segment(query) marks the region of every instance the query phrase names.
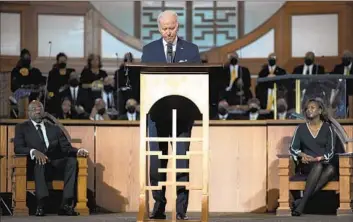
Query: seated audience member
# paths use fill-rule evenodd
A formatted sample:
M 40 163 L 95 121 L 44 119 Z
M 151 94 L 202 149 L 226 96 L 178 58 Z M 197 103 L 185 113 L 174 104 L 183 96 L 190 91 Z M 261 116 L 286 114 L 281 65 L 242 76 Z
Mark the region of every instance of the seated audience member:
M 234 119 L 232 114 L 231 114 L 228 112 L 229 106 L 228 102 L 225 100 L 221 100 L 218 104 L 218 111 L 217 115 L 212 118 L 212 120 L 230 120 Z
M 103 79 L 103 90 L 101 91 L 101 95 L 99 98 L 103 99 L 103 100 L 106 105 L 105 109 L 106 109 L 110 119 L 117 119 L 118 117 L 117 105 L 116 105 L 118 100 L 117 99 L 117 93 L 115 89 L 114 78 L 110 76 L 107 77 Z
M 310 75 L 321 74 L 325 74 L 325 70 L 323 66 L 318 64 L 315 64 L 315 54 L 312 52 L 307 52 L 304 59 L 304 64 L 302 65 L 300 65 L 294 68 L 293 73 L 294 74 Z
M 298 66 L 294 68 L 293 73 L 293 74 L 306 75 L 316 75 L 325 74 L 325 69 L 322 65 L 315 64 L 315 54 L 312 52 L 307 52 L 304 59 L 304 64 Z M 310 83 L 306 84 L 301 84 L 302 96 L 304 102 L 307 98 L 307 96 L 311 97 L 314 93 L 314 91 L 318 91 L 317 90 L 315 86 L 315 83 Z M 288 91 L 288 101 L 290 109 L 295 108 L 295 81 L 290 81 Z
M 292 119 L 291 114 L 288 109 L 288 105 L 285 98 L 279 98 L 277 101 L 277 119 L 279 120 Z
M 137 105 L 138 105 L 136 100 L 131 98 L 127 100 L 125 108 L 126 108 L 127 112 L 119 117 L 119 120 L 126 120 L 133 121 L 140 120 L 140 115 L 138 111 L 137 113 Z
M 92 109 L 91 113 L 89 117 L 90 120 L 110 120 L 110 118 L 105 107 L 106 107 L 106 105 L 103 99 L 99 98 L 97 100 L 96 98 L 95 104 Z
M 105 70 L 101 69 L 102 67 L 101 57 L 99 55 L 91 54 L 90 54 L 87 61 L 87 66 L 82 70 L 80 80 L 81 83 L 83 88 L 88 89 L 90 95 L 94 102 L 95 98 L 99 98 L 101 93 L 101 89 L 103 88 L 103 79 L 108 76 L 107 72 Z
M 37 206 L 36 216 L 44 216 L 45 214 L 44 209 L 47 197 L 49 196 L 46 180 L 47 177 L 52 170 L 56 170 L 58 172 L 64 172 L 64 181 L 63 200 L 58 215 L 78 216 L 72 207 L 75 190 L 75 185 L 77 177 L 77 163 L 76 156 L 87 156 L 88 154 L 87 150 L 83 149 L 78 150 L 72 147 L 65 135 L 58 126 L 43 122 L 45 115 L 43 105 L 38 101 L 32 101 L 28 107 L 28 112 L 29 120 L 16 125 L 14 141 L 14 150 L 16 154 L 29 155 L 29 164 L 34 166 L 35 192 L 38 205 Z
M 321 99 L 309 99 L 304 106 L 303 113 L 306 119 L 306 123 L 302 123 L 295 129 L 290 149 L 290 151 L 295 161 L 299 163 L 300 172 L 307 176 L 304 193 L 302 198 L 295 200 L 292 206 L 292 216 L 300 216 L 302 213 L 308 200 L 321 190 L 327 183 L 337 175 L 338 163 L 338 159 L 335 154 L 335 142 L 336 134 L 329 124 L 326 109 Z
M 261 109 L 273 110 L 274 97 L 273 92 L 274 94 L 274 84 L 271 82 L 267 82 L 263 83 L 258 83 L 256 86 L 255 90 L 256 98 L 260 99 Z M 272 77 L 274 76 L 285 75 L 286 71 L 280 67 L 276 65 L 276 55 L 272 52 L 268 57 L 268 64 L 265 64 L 262 69 L 259 73 L 258 78 Z M 277 84 L 278 89 L 283 88 L 283 84 Z
M 42 100 L 44 98 L 42 93 L 42 87 L 44 87 L 46 83 L 46 78 L 42 74 L 40 70 L 36 68 L 31 66 L 31 54 L 27 49 L 23 49 L 20 55 L 20 59 L 17 64 L 15 68 L 11 71 L 11 90 L 14 94 L 14 97 L 16 101 L 22 97 L 22 94 L 17 96 L 15 92 L 19 89 L 32 89 L 32 91 L 29 95 L 29 101 L 33 100 L 38 99 Z
M 89 95 L 88 91 L 80 86 L 80 75 L 75 72 L 71 72 L 69 77 L 68 84 L 69 87 L 60 93 L 61 102 L 64 98 L 68 98 L 71 102 L 71 105 L 74 110 L 83 118 L 84 118 L 84 116 L 88 118 L 89 114 L 91 111 L 93 104 L 93 102 Z
M 133 69 L 129 69 L 126 67 L 126 63 L 133 63 L 134 59 L 132 54 L 133 53 L 129 52 L 124 55 L 124 59 L 118 70 L 116 71 L 114 76 L 115 80 L 115 85 L 118 89 L 120 93 L 119 96 L 119 105 L 118 109 L 119 113 L 125 113 L 126 111 L 125 107 L 126 101 L 130 98 L 134 98 L 138 103 L 140 99 L 140 82 L 138 70 Z
M 208 62 L 208 58 L 206 54 L 202 54 L 201 56 L 201 60 L 202 64 L 207 64 Z
M 87 119 L 89 118 L 89 114 L 86 112 L 85 111 L 82 106 L 78 106 L 74 107 L 73 108 L 70 98 L 63 98 L 61 105 L 60 111 L 58 113 L 56 117 L 58 119 Z
M 48 104 L 47 102 L 47 107 L 45 107 L 49 113 L 54 114 L 55 114 L 56 110 L 60 110 L 60 104 L 61 100 L 60 93 L 65 90 L 68 86 L 68 81 L 71 73 L 76 71 L 75 70 L 67 67 L 67 55 L 61 52 L 56 57 L 56 62 L 53 66 L 52 70 L 49 72 L 47 89 L 48 93 L 47 96 Z
M 260 102 L 257 98 L 253 98 L 248 100 L 248 109 L 245 115 L 241 115 L 236 117 L 236 119 L 245 120 L 260 120 L 273 119 L 273 117 L 271 117 L 270 112 L 269 113 L 266 109 L 265 111 L 261 110 L 260 103 Z
M 238 53 L 234 53 L 229 56 L 229 62 L 225 66 L 222 75 L 222 79 L 223 91 L 221 97 L 226 99 L 230 105 L 239 105 L 246 104 L 248 99 L 252 98 L 252 94 L 250 90 L 251 84 L 251 77 L 248 68 L 238 65 Z

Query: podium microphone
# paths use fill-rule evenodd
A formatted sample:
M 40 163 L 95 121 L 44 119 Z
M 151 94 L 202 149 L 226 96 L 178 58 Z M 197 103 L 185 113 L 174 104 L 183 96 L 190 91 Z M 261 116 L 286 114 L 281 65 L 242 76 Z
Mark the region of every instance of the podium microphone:
M 47 93 L 48 95 L 47 89 L 49 76 L 49 72 L 48 75 L 46 79 L 46 82 L 44 92 L 44 99 L 43 103 L 45 104 L 43 104 L 44 110 L 44 112 L 46 107 Z M 50 60 L 52 48 L 52 42 L 50 41 L 48 42 L 49 46 L 49 52 L 48 59 Z

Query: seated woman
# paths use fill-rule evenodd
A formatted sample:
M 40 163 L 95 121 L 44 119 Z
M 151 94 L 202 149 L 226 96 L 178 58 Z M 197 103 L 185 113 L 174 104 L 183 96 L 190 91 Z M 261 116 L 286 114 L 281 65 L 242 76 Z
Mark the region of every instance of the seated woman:
M 293 204 L 292 215 L 297 217 L 301 215 L 309 198 L 310 198 L 319 191 L 337 174 L 338 164 L 338 158 L 335 157 L 335 147 L 336 135 L 328 121 L 328 117 L 325 106 L 320 98 L 316 98 L 314 99 L 309 99 L 306 103 L 303 110 L 306 122 L 299 125 L 295 130 L 292 142 L 290 146 L 290 151 L 295 161 L 299 161 L 298 167 L 301 167 L 301 172 L 308 175 L 307 176 L 306 184 L 303 197 L 296 200 Z
M 89 115 L 89 114 L 85 112 L 82 106 L 79 106 L 75 108 L 72 105 L 70 98 L 66 97 L 65 96 L 62 100 L 61 105 L 61 109 L 56 116 L 57 119 L 88 119 Z

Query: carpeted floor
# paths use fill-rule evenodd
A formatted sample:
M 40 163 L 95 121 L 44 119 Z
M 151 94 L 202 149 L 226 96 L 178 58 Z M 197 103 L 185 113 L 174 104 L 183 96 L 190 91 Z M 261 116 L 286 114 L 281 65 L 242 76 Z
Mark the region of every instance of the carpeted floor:
M 245 222 L 254 221 L 279 222 L 303 221 L 318 222 L 329 222 L 333 221 L 352 222 L 353 220 L 353 216 L 342 216 L 338 217 L 333 215 L 326 216 L 320 215 L 304 215 L 300 217 L 278 217 L 273 214 L 211 214 L 210 222 L 239 222 L 243 221 Z M 0 220 L 2 222 L 6 221 L 13 222 L 33 222 L 37 221 L 44 222 L 61 222 L 66 220 L 70 220 L 70 222 L 136 222 L 136 214 L 128 213 L 123 213 L 121 214 L 107 214 L 93 215 L 85 217 L 67 217 L 51 215 L 44 217 L 37 217 L 33 216 L 25 217 L 20 217 L 2 216 Z M 199 214 L 190 214 L 190 219 L 199 219 Z

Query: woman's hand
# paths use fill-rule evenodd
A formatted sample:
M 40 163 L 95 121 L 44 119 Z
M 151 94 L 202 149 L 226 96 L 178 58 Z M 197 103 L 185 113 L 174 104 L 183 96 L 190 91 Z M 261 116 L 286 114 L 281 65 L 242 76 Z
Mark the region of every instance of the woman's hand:
M 300 156 L 302 156 L 302 160 L 301 160 L 304 164 L 308 164 L 308 163 L 316 161 L 316 158 L 313 157 L 304 153 Z

